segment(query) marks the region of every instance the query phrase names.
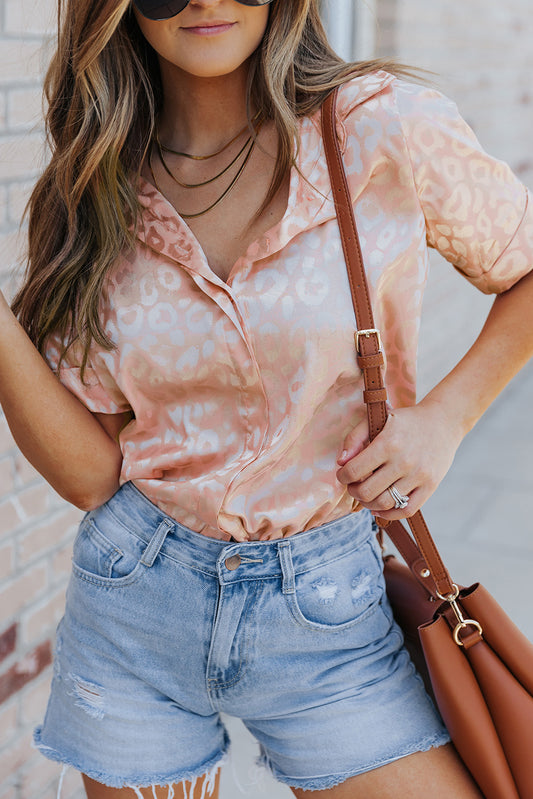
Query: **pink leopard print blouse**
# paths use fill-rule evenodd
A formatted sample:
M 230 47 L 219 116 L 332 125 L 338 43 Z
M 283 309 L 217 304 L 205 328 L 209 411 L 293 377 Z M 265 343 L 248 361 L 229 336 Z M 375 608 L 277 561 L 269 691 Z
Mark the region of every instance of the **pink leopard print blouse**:
M 364 415 L 361 376 L 354 357 L 354 318 L 317 117 L 301 120 L 300 174 L 293 168 L 288 206 L 282 221 L 249 247 L 235 264 L 226 285 L 212 272 L 197 240 L 172 206 L 149 183 L 142 181 L 139 194 L 145 210 L 136 252 L 122 257 L 111 271 L 102 302 L 102 320 L 117 349 L 107 352 L 93 346 L 84 386 L 80 380 L 78 354 L 71 350 L 60 371 L 60 380 L 94 412 L 112 413 L 132 408 L 136 416 L 120 435 L 123 454 L 122 482 L 131 480 L 155 504 L 192 530 L 220 539 L 271 540 L 327 523 L 353 510 L 353 501 L 335 477 L 336 460 L 345 435 Z M 339 128 L 377 325 L 381 330 L 387 361 L 386 381 L 392 406 L 412 404 L 415 399 L 416 349 L 429 246 L 435 248 L 483 292 L 500 292 L 509 288 L 533 267 L 533 210 L 526 190 L 506 165 L 486 155 L 451 101 L 436 92 L 380 72 L 348 81 L 338 96 Z M 57 342 L 51 343 L 48 354 L 51 365 L 57 365 Z

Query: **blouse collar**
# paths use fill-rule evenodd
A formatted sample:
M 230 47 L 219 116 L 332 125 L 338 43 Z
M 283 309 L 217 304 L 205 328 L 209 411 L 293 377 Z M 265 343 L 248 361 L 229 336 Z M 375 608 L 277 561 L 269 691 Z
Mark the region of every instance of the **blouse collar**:
M 310 117 L 300 119 L 300 145 L 295 166 L 291 167 L 288 204 L 284 215 L 280 221 L 251 244 L 238 261 L 250 264 L 279 252 L 294 238 L 301 233 L 335 217 L 335 212 L 321 134 L 320 115 L 320 110 Z M 210 269 L 200 244 L 187 224 L 167 199 L 150 183 L 143 178 L 139 178 L 139 199 L 144 210 L 136 237 L 152 250 L 178 263 L 189 271 L 195 272 L 211 282 L 221 282 Z M 383 71 L 377 71 L 351 80 L 349 97 L 340 96 L 337 108 L 338 129 L 342 150 L 347 146 L 346 134 L 343 122 L 348 113 L 381 91 L 393 80 L 393 76 Z

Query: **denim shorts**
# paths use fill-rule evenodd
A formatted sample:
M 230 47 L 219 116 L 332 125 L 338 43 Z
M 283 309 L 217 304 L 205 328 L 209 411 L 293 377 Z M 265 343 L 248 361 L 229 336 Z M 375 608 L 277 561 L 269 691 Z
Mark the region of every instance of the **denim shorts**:
M 394 621 L 384 590 L 381 556 L 370 514 L 365 510 L 282 540 L 242 543 L 212 539 L 183 527 L 156 507 L 129 482 L 104 505 L 84 516 L 74 544 L 72 575 L 68 588 L 65 614 L 58 627 L 53 683 L 44 723 L 35 732 L 35 743 L 45 756 L 68 765 L 109 786 L 135 788 L 165 785 L 204 778 L 211 785 L 230 742 L 219 713 L 239 717 L 259 743 L 262 761 L 283 784 L 309 790 L 323 789 L 412 753 L 449 742 L 448 735 L 402 645 L 402 634 Z

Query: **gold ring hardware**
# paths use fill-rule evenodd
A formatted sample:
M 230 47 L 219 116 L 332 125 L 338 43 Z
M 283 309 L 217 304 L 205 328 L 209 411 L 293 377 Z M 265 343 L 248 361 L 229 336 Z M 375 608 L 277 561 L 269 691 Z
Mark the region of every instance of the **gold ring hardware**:
M 442 595 L 437 591 L 436 593 L 439 599 L 449 602 L 453 604 L 458 597 L 460 592 L 458 586 L 452 582 L 453 593 L 448 595 Z
M 478 631 L 481 636 L 483 633 L 482 627 L 479 622 L 471 619 L 463 619 L 463 621 L 457 624 L 454 630 L 453 635 L 456 644 L 460 646 L 465 646 L 459 636 L 459 632 L 460 630 L 470 626 L 475 627 Z
M 360 354 L 359 341 L 362 336 L 369 338 L 371 334 L 377 335 L 378 341 L 379 352 L 382 352 L 382 344 L 380 332 L 378 329 L 362 329 L 355 332 L 355 343 L 358 354 Z
M 456 643 L 460 646 L 464 646 L 464 645 L 459 636 L 459 631 L 469 626 L 475 627 L 478 631 L 480 635 L 483 635 L 483 628 L 478 621 L 471 619 L 465 619 L 459 606 L 456 601 L 459 596 L 459 589 L 456 584 L 452 584 L 453 590 L 453 594 L 446 596 L 444 596 L 437 592 L 437 596 L 441 599 L 448 602 L 452 608 L 457 619 L 458 623 L 454 629 L 453 636 Z

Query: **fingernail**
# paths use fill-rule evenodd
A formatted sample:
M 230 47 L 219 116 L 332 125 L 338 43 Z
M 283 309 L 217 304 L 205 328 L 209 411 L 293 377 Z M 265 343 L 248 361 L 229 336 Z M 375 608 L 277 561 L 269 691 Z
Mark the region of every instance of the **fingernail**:
M 343 450 L 338 460 L 338 462 L 339 464 L 344 463 L 348 453 L 347 450 Z

